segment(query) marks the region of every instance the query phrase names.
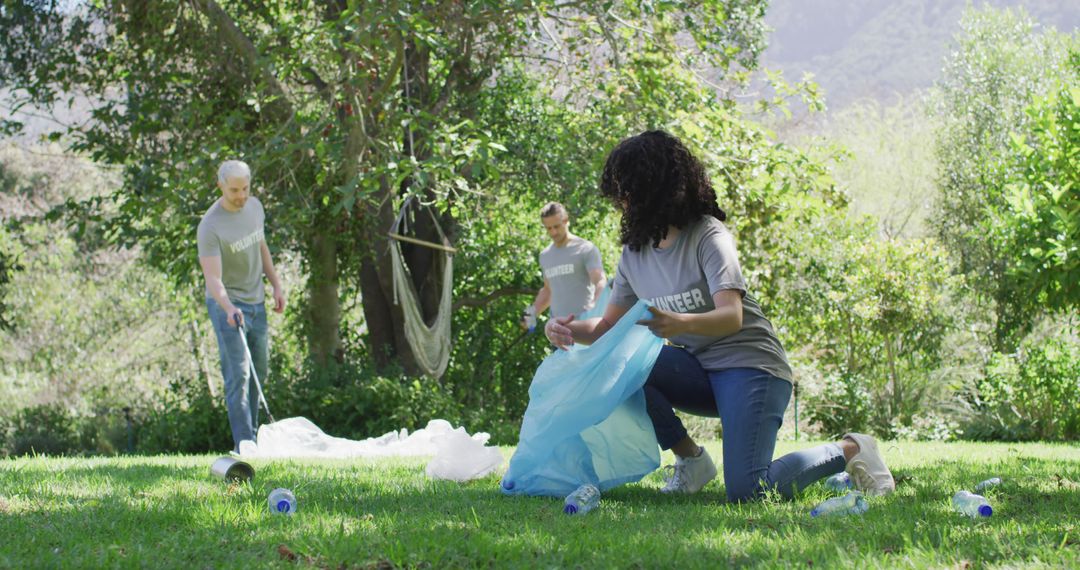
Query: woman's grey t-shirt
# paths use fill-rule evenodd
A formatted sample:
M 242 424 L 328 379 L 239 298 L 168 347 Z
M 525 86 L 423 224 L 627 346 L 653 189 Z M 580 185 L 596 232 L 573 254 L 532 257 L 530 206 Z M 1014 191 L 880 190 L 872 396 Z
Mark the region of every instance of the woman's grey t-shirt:
M 686 228 L 668 248 L 662 249 L 646 246 L 635 252 L 624 246 L 614 281 L 611 302 L 621 307 L 631 307 L 639 298 L 648 300 L 659 309 L 680 313 L 705 313 L 716 309 L 712 295 L 721 290 L 737 290 L 742 294 L 743 316 L 742 328 L 734 334 L 723 336 L 680 335 L 668 339 L 674 344 L 683 346 L 700 361 L 704 369 L 712 371 L 734 368 L 752 368 L 762 370 L 774 376 L 792 381 L 792 374 L 783 347 L 757 301 L 747 293 L 733 236 L 723 223 L 711 216 L 705 216 Z
M 261 245 L 264 240 L 264 211 L 260 201 L 251 196 L 240 211 L 231 212 L 222 207 L 219 199 L 210 207 L 200 222 L 197 233 L 198 255 L 202 257 L 221 257 L 222 279 L 230 300 L 255 304 L 264 302 L 265 290 L 262 282 L 263 268 L 261 253 Z M 206 297 L 210 297 L 209 288 Z
M 539 261 L 543 274 L 551 291 L 551 309 L 553 317 L 564 317 L 572 314 L 578 316 L 591 307 L 595 291 L 588 272 L 603 268 L 599 250 L 592 242 L 573 235 L 563 247 L 557 247 L 552 243 L 539 254 Z

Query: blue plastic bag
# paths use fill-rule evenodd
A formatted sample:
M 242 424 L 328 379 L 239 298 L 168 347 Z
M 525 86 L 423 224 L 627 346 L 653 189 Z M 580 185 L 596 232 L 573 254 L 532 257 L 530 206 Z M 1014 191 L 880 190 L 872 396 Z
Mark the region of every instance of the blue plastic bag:
M 585 320 L 596 317 L 601 317 L 603 314 L 609 301 L 612 288 L 610 285 L 604 287 L 594 306 L 577 317 L 576 320 Z
M 635 321 L 650 318 L 647 302 L 640 301 L 593 345 L 569 351 L 558 350 L 544 360 L 535 374 L 529 391 L 530 401 L 524 416 L 518 445 L 500 485 L 504 493 L 564 497 L 584 483 L 592 484 L 605 491 L 618 485 L 639 480 L 659 467 L 659 451 L 653 427 L 646 411 L 642 389 L 664 342 Z

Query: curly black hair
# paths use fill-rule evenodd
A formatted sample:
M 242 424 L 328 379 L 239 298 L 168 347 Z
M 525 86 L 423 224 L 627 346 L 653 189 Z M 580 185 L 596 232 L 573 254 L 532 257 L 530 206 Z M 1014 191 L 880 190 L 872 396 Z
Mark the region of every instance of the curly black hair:
M 726 213 L 718 206 L 716 194 L 701 163 L 677 138 L 662 130 L 651 130 L 623 140 L 608 155 L 603 171 L 600 184 L 601 193 L 623 210 L 621 225 L 621 243 L 629 246 L 632 251 L 638 251 L 647 244 L 655 247 L 666 237 L 669 225 L 682 229 L 706 215 L 710 215 L 721 221 L 726 220 Z

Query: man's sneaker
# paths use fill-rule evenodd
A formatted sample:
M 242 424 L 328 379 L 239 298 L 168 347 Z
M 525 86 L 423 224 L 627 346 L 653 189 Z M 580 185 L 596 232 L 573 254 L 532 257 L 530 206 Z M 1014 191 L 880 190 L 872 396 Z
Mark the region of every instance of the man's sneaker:
M 689 494 L 696 493 L 717 476 L 717 469 L 707 451 L 702 447 L 700 456 L 686 458 L 676 457 L 676 462 L 674 466 L 667 466 L 674 471 L 671 476 L 665 479 L 666 483 L 665 487 L 660 490 L 664 493 L 678 493 Z
M 870 496 L 879 495 L 886 495 L 895 491 L 895 482 L 878 449 L 876 441 L 873 437 L 867 435 L 855 433 L 848 433 L 843 437 L 856 443 L 860 451 L 847 462 L 846 470 L 857 489 Z

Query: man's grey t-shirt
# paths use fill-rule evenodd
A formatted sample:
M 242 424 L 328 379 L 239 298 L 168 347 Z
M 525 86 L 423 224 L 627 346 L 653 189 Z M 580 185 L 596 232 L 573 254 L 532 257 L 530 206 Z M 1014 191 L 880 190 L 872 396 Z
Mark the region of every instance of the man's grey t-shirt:
M 733 236 L 723 223 L 711 216 L 704 216 L 701 220 L 690 224 L 667 249 L 644 246 L 636 253 L 625 246 L 616 272 L 611 302 L 621 307 L 630 307 L 640 298 L 646 299 L 659 309 L 680 313 L 705 313 L 716 309 L 712 295 L 721 290 L 738 290 L 742 294 L 743 316 L 742 328 L 734 334 L 717 337 L 694 335 L 681 335 L 668 339 L 674 344 L 683 346 L 700 361 L 704 369 L 712 371 L 734 368 L 752 368 L 762 370 L 774 376 L 792 381 L 792 374 L 785 353 L 770 322 L 765 317 L 757 301 L 747 293 Z
M 220 256 L 222 268 L 222 279 L 229 298 L 233 301 L 256 304 L 263 302 L 265 295 L 264 286 L 262 282 L 263 268 L 261 253 L 261 245 L 264 240 L 264 212 L 261 202 L 253 196 L 248 198 L 243 208 L 236 212 L 231 212 L 222 207 L 218 199 L 204 215 L 198 227 L 197 235 L 198 253 L 200 257 Z M 206 297 L 210 297 L 209 288 Z
M 595 289 L 589 277 L 589 271 L 602 269 L 602 262 L 598 248 L 588 240 L 572 235 L 564 247 L 557 247 L 552 243 L 540 253 L 539 260 L 543 274 L 550 288 L 552 317 L 564 317 L 572 314 L 578 316 L 591 307 Z

